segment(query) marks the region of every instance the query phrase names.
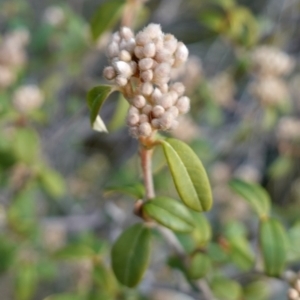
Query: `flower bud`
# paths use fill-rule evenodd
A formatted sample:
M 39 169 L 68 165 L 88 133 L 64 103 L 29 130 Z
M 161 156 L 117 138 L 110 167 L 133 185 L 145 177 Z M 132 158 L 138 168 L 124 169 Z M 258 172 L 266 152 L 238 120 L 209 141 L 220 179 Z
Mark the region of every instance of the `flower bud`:
M 151 125 L 154 127 L 152 128 L 159 129 L 160 127 L 160 123 L 159 119 L 155 118 L 151 120 Z
M 174 120 L 174 116 L 170 113 L 169 112 L 165 112 L 159 119 L 161 128 L 165 130 L 169 129 L 172 125 Z
M 188 97 L 184 96 L 180 98 L 179 98 L 176 104 L 176 106 L 181 114 L 187 113 L 189 111 L 190 107 L 190 99 Z
M 131 66 L 126 62 L 122 61 L 116 61 L 118 62 L 114 62 L 113 65 L 118 74 L 124 76 L 122 77 L 128 78 L 133 74 Z
M 129 133 L 132 137 L 137 138 L 138 138 L 138 127 L 134 126 L 135 127 L 130 127 L 129 129 Z
M 127 27 L 122 27 L 120 30 L 120 36 L 126 40 L 128 40 L 134 37 L 134 35 L 131 29 Z
M 177 107 L 176 106 L 172 106 L 166 110 L 168 111 L 166 112 L 170 112 L 175 118 L 179 115 L 179 111 Z
M 138 96 L 135 96 L 132 102 L 132 103 L 135 107 L 141 109 L 139 108 L 143 108 L 146 104 L 146 100 L 145 97 L 141 95 L 136 95 Z
M 152 81 L 153 77 L 153 72 L 151 70 L 147 70 L 140 73 L 140 78 L 141 78 L 143 82 L 147 82 Z
M 157 51 L 157 52 L 155 56 L 155 60 L 160 63 L 166 62 L 167 63 L 169 62 L 172 57 L 172 55 L 167 49 L 163 48 L 163 49 Z
M 141 124 L 140 124 L 138 128 L 138 131 L 141 136 L 146 136 L 146 137 L 150 136 L 152 132 L 152 128 L 150 124 L 146 122 Z
M 128 111 L 128 114 L 139 114 L 139 109 L 138 109 L 134 106 L 131 105 Z
M 149 115 L 150 114 L 152 110 L 152 106 L 149 104 L 147 104 L 143 107 L 142 112 L 144 114 Z
M 124 49 L 128 51 L 129 53 L 133 53 L 134 51 L 135 46 L 136 48 L 136 43 L 134 38 L 129 39 L 131 40 L 126 41 L 126 44 L 124 45 Z
M 148 115 L 144 114 L 141 114 L 139 118 L 140 123 L 150 122 L 149 121 L 149 119 Z
M 138 114 L 128 114 L 127 119 L 127 124 L 130 126 L 134 126 L 138 124 L 140 120 L 140 118 Z
M 293 288 L 290 288 L 288 292 L 288 296 L 290 300 L 298 300 L 299 294 L 297 290 Z
M 170 52 L 172 54 L 176 51 L 177 47 L 177 43 L 178 43 L 177 39 L 171 34 L 166 34 L 164 37 L 164 48 Z
M 146 33 L 142 31 L 143 32 L 139 32 L 136 36 L 136 44 L 142 46 L 143 46 L 149 43 L 151 40 L 150 36 Z
M 114 68 L 112 66 L 108 66 L 104 68 L 103 75 L 107 80 L 111 80 L 115 78 L 116 77 L 116 73 Z
M 157 66 L 154 70 L 154 82 L 158 84 L 162 84 L 168 82 L 169 80 L 170 73 L 171 69 L 171 67 L 169 64 L 165 63 L 162 63 L 158 65 Z
M 175 91 L 178 95 L 178 96 L 182 96 L 184 94 L 185 90 L 185 89 L 184 85 L 180 82 L 176 82 L 170 87 L 170 91 L 171 90 Z
M 143 49 L 143 53 L 145 57 L 151 58 L 155 56 L 156 51 L 156 47 L 154 43 L 151 42 L 151 43 L 146 44 Z
M 153 59 L 149 58 L 144 58 L 139 61 L 139 66 L 140 70 L 144 71 L 147 70 L 151 69 L 154 63 Z
M 132 58 L 130 53 L 126 50 L 121 50 L 119 54 L 119 58 L 121 61 L 130 62 Z
M 143 47 L 139 46 L 135 46 L 134 51 L 134 53 L 138 59 L 142 59 L 144 56 Z
M 119 53 L 119 47 L 118 43 L 114 42 L 113 42 L 109 44 L 107 48 L 107 55 L 109 58 L 118 57 Z
M 128 82 L 127 78 L 124 77 L 120 75 L 119 75 L 115 78 L 115 82 L 118 86 L 122 87 L 125 86 Z
M 161 98 L 159 99 L 158 104 L 162 106 L 165 110 L 166 109 L 172 106 L 173 105 L 173 101 L 172 97 L 168 92 L 167 94 L 163 94 Z
M 152 94 L 153 90 L 153 86 L 150 82 L 146 82 L 142 84 L 140 88 L 141 93 L 146 96 L 150 96 Z
M 162 93 L 160 89 L 159 88 L 155 88 L 151 96 L 151 98 L 153 102 L 157 103 L 162 95 Z
M 151 39 L 153 39 L 162 35 L 161 26 L 158 24 L 154 24 L 152 23 L 150 24 L 146 27 L 144 28 L 143 32 L 148 35 Z
M 189 53 L 187 48 L 182 42 L 178 42 L 177 48 L 175 54 L 175 58 L 174 67 L 178 67 L 187 60 L 188 54 Z
M 133 76 L 135 73 L 136 75 L 137 69 L 137 63 L 134 61 L 130 61 L 129 64 L 131 68 Z
M 160 117 L 165 113 L 165 109 L 160 105 L 156 105 L 152 110 L 152 113 L 155 118 L 159 118 Z
M 115 32 L 112 36 L 112 41 L 117 42 L 115 43 L 119 43 L 121 39 L 121 37 L 119 33 L 120 32 Z
M 162 93 L 167 93 L 169 89 L 169 87 L 167 83 L 164 83 L 160 85 L 160 89 Z

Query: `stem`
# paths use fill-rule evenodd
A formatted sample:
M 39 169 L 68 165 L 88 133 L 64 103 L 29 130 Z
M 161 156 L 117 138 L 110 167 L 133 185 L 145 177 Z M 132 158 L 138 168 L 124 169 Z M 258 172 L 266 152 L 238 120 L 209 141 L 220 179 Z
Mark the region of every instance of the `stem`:
M 132 28 L 134 24 L 133 24 L 136 17 L 137 13 L 142 5 L 143 3 L 143 1 L 139 0 L 127 0 L 127 2 L 125 6 L 123 15 L 121 23 L 123 27 L 124 26 Z
M 152 162 L 151 158 L 152 158 L 153 149 L 148 149 L 141 145 L 140 152 L 141 162 L 143 175 L 144 183 L 146 190 L 146 199 L 150 199 L 155 197 L 155 193 L 154 189 L 152 173 Z

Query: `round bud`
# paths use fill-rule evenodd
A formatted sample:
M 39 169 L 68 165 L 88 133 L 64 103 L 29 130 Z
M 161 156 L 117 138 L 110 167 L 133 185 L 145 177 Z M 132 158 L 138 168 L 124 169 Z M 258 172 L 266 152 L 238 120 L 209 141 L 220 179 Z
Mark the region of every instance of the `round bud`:
M 139 114 L 139 109 L 138 109 L 134 106 L 130 105 L 132 106 L 129 107 L 128 114 Z
M 179 98 L 176 104 L 176 106 L 181 114 L 187 113 L 189 111 L 190 107 L 190 99 L 188 97 L 184 96 L 184 97 Z
M 119 58 L 121 61 L 130 62 L 132 58 L 131 59 L 131 54 L 126 50 L 121 50 L 119 54 Z
M 166 109 L 172 106 L 173 105 L 173 101 L 172 97 L 168 92 L 167 94 L 163 94 L 161 98 L 159 99 L 158 104 L 162 106 L 165 110 Z
M 157 37 L 162 36 L 163 34 L 161 30 L 161 26 L 158 24 L 154 24 L 152 23 L 150 24 L 146 27 L 144 28 L 143 32 L 148 35 L 151 39 L 153 39 Z
M 131 29 L 127 27 L 122 27 L 120 30 L 120 36 L 126 40 L 128 40 L 134 37 L 134 35 Z
M 147 82 L 152 81 L 153 77 L 153 72 L 151 70 L 147 70 L 140 73 L 140 78 L 141 78 L 143 82 Z
M 165 83 L 169 81 L 170 71 L 171 71 L 171 67 L 169 64 L 165 63 L 162 63 L 158 65 L 157 66 L 154 70 L 154 82 L 160 85 L 161 84 Z
M 118 61 L 113 63 L 113 66 L 119 75 L 121 75 L 126 78 L 128 78 L 133 74 L 131 66 L 126 62 L 122 61 Z
M 172 55 L 167 49 L 163 48 L 163 49 L 157 51 L 157 52 L 155 56 L 155 60 L 160 63 L 164 63 L 162 62 L 168 63 L 169 61 L 172 57 Z
M 143 107 L 142 112 L 144 114 L 149 115 L 150 114 L 152 110 L 152 106 L 149 104 L 147 104 Z
M 132 72 L 132 74 L 136 74 L 137 70 L 137 63 L 134 61 L 130 61 L 129 64 L 131 68 Z
M 148 70 L 152 68 L 154 63 L 153 59 L 149 58 L 144 58 L 140 60 L 138 64 L 139 64 L 140 71 L 141 70 L 143 71 Z
M 134 53 L 138 59 L 142 59 L 144 56 L 143 47 L 139 46 L 135 46 L 134 51 Z
M 172 125 L 174 120 L 174 116 L 170 113 L 169 112 L 165 112 L 159 119 L 161 128 L 164 130 L 165 130 L 169 129 Z
M 151 43 L 146 44 L 143 49 L 143 53 L 145 57 L 151 58 L 155 56 L 156 51 L 156 47 L 154 43 L 151 42 Z
M 167 83 L 164 83 L 160 85 L 160 89 L 162 93 L 167 93 L 169 89 L 169 87 Z
M 153 86 L 150 82 L 146 82 L 144 83 L 140 86 L 140 90 L 142 94 L 146 96 L 150 96 L 152 94 L 153 90 Z
M 166 112 L 170 112 L 175 118 L 179 115 L 179 111 L 177 107 L 176 106 L 172 106 L 166 110 L 168 111 Z
M 176 38 L 171 34 L 166 34 L 164 37 L 164 48 L 170 52 L 172 54 L 176 51 L 177 47 L 177 43 L 178 43 Z
M 288 296 L 290 300 L 298 300 L 298 298 L 299 294 L 297 290 L 293 288 L 290 288 L 288 292 Z
M 151 96 L 152 101 L 155 103 L 157 103 L 162 95 L 162 93 L 160 89 L 159 88 L 155 88 Z
M 134 126 L 135 127 L 130 127 L 129 129 L 129 133 L 132 137 L 137 138 L 138 138 L 138 127 Z
M 135 39 L 133 38 L 132 38 L 128 40 L 124 46 L 124 49 L 131 53 L 135 52 L 134 51 L 134 49 L 136 45 Z
M 159 118 L 160 117 L 165 113 L 165 109 L 160 105 L 156 105 L 152 110 L 152 113 L 155 118 Z
M 179 42 L 175 53 L 175 59 L 174 66 L 177 67 L 179 66 L 187 60 L 188 54 L 189 53 L 187 47 L 181 42 Z
M 159 119 L 155 118 L 151 120 L 151 125 L 154 127 L 152 128 L 159 129 L 160 127 L 160 123 Z
M 141 124 L 140 124 L 138 128 L 138 131 L 141 136 L 146 136 L 146 137 L 150 136 L 152 132 L 152 128 L 150 124 L 146 122 Z
M 112 42 L 108 45 L 107 50 L 107 55 L 109 58 L 118 57 L 119 53 L 119 47 L 118 43 L 114 42 Z
M 115 78 L 115 82 L 118 86 L 122 87 L 125 86 L 128 82 L 127 78 L 124 77 L 120 75 L 119 75 Z
M 144 114 L 141 114 L 139 118 L 140 123 L 150 122 L 149 121 L 149 119 L 148 115 Z
M 173 90 L 172 90 L 167 93 L 171 96 L 172 100 L 172 105 L 174 105 L 178 99 L 178 94 Z
M 121 37 L 119 33 L 120 32 L 115 32 L 112 36 L 112 41 L 117 42 L 115 43 L 119 43 L 121 39 Z
M 116 73 L 114 68 L 112 66 L 108 66 L 104 68 L 103 75 L 107 80 L 111 80 L 115 78 L 116 77 Z
M 138 124 L 140 120 L 140 118 L 138 114 L 128 114 L 127 117 L 127 124 L 130 126 L 134 126 Z
M 139 108 L 143 108 L 146 104 L 146 100 L 145 97 L 141 95 L 138 95 L 134 97 L 132 101 L 132 103 L 135 107 L 141 109 Z
M 142 32 L 137 33 L 136 38 L 136 44 L 142 46 L 143 46 L 149 43 L 151 40 L 150 36 L 146 33 L 142 31 Z
M 179 95 L 177 96 L 182 96 L 184 94 L 185 90 L 185 89 L 184 85 L 180 82 L 177 82 L 173 84 L 170 88 L 170 90 L 174 91 Z

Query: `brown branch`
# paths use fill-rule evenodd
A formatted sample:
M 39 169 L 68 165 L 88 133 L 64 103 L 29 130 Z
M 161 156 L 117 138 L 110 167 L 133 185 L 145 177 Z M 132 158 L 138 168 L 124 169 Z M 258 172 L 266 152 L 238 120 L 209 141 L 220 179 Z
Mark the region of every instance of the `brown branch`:
M 141 145 L 140 150 L 141 163 L 143 175 L 144 184 L 146 189 L 146 199 L 150 199 L 155 197 L 155 193 L 154 189 L 152 173 L 152 157 L 153 149 L 148 149 Z

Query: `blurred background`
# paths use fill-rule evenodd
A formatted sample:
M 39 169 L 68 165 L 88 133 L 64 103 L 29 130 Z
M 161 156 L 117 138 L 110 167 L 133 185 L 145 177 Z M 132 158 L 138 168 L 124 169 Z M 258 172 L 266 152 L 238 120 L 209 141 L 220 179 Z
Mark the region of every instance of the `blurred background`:
M 202 299 L 188 284 L 182 273 L 165 262 L 172 251 L 159 235 L 154 239 L 151 266 L 138 290 L 125 289 L 116 283 L 109 266 L 110 245 L 124 228 L 138 220 L 132 213 L 134 199 L 129 195 L 110 192 L 112 186 L 128 185 L 141 181 L 137 141 L 129 136 L 125 123 L 127 104 L 118 94 L 113 94 L 101 110 L 101 115 L 108 127 L 109 134 L 91 131 L 85 97 L 89 89 L 104 82 L 102 71 L 107 62 L 104 49 L 112 34 L 120 25 L 120 17 L 113 15 L 108 23 L 99 21 L 101 34 L 94 40 L 91 33 L 90 22 L 99 8 L 110 16 L 110 1 L 92 0 L 0 0 L 0 290 L 1 300 L 83 300 L 135 299 L 174 300 Z M 189 143 L 203 162 L 210 178 L 214 196 L 214 207 L 207 215 L 212 227 L 212 260 L 217 272 L 236 281 L 242 292 L 237 296 L 228 296 L 227 300 L 286 300 L 287 284 L 281 280 L 260 277 L 248 267 L 247 261 L 256 255 L 258 221 L 248 206 L 228 189 L 228 181 L 234 177 L 258 183 L 267 189 L 273 201 L 273 213 L 287 227 L 290 240 L 289 267 L 298 272 L 300 265 L 300 78 L 299 74 L 300 26 L 300 0 L 151 0 L 143 2 L 135 20 L 134 29 L 138 30 L 150 22 L 160 23 L 164 32 L 173 34 L 188 46 L 190 53 L 189 62 L 172 78 L 183 82 L 192 101 L 191 113 L 181 119 L 179 128 L 168 134 Z M 177 197 L 173 183 L 158 149 L 154 156 L 154 179 L 157 192 Z M 235 230 L 241 233 L 251 252 L 246 260 L 234 258 L 223 245 Z M 182 243 L 188 243 L 182 235 Z

